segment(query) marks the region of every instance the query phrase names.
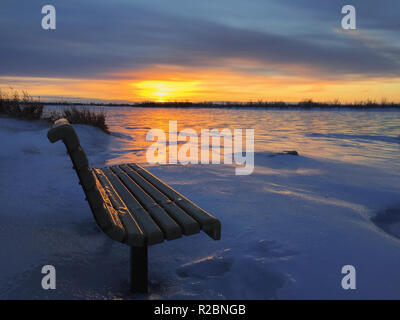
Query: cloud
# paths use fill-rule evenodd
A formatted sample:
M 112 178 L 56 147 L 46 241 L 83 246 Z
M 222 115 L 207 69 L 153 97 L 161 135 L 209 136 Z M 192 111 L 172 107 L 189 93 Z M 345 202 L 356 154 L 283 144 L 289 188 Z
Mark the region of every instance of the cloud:
M 247 11 L 246 23 L 232 23 L 225 8 L 230 2 L 221 0 L 221 7 L 215 7 L 218 11 L 209 16 L 199 9 L 202 14 L 191 12 L 179 1 L 139 1 L 135 2 L 119 1 L 67 1 L 53 0 L 52 4 L 57 8 L 57 31 L 44 31 L 40 27 L 42 1 L 31 1 L 23 4 L 14 0 L 2 0 L 0 18 L 0 75 L 11 76 L 92 78 L 107 77 L 126 71 L 140 70 L 155 65 L 167 65 L 203 68 L 228 68 L 241 72 L 246 69 L 252 72 L 246 65 L 232 65 L 232 61 L 254 61 L 261 72 L 291 73 L 300 70 L 321 77 L 344 77 L 352 75 L 363 75 L 367 77 L 400 76 L 400 50 L 397 46 L 382 40 L 380 47 L 373 45 L 373 40 L 360 39 L 349 34 L 335 32 L 333 27 L 340 21 L 340 13 L 337 8 L 341 1 L 322 2 L 318 1 L 275 2 L 273 5 L 258 1 L 252 10 L 282 7 L 282 26 L 295 19 L 304 21 L 299 24 L 305 27 L 279 32 L 276 19 L 272 29 L 253 28 L 250 21 L 252 12 Z M 396 30 L 398 23 L 392 24 L 390 18 L 380 24 L 370 11 L 376 7 L 378 16 L 391 15 L 392 10 L 369 0 L 359 4 L 360 10 L 367 15 L 360 21 L 379 30 Z M 239 14 L 245 5 L 234 2 L 238 7 L 230 7 L 230 15 Z M 328 16 L 327 27 L 322 23 Z M 151 8 L 150 3 L 158 4 Z

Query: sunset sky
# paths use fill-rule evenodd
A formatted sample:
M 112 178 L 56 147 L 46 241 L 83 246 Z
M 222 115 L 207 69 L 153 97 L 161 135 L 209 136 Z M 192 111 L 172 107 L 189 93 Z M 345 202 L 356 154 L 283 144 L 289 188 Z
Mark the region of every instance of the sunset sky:
M 293 102 L 308 99 L 319 101 L 349 101 L 370 99 L 400 101 L 400 0 L 376 1 L 372 0 L 330 1 L 312 0 L 119 0 L 115 1 L 97 0 L 51 0 L 47 1 L 25 0 L 1 0 L 0 8 L 0 89 L 7 92 L 11 89 L 26 90 L 44 100 L 78 99 L 124 101 L 239 101 L 260 100 Z M 341 25 L 341 7 L 350 3 L 357 9 L 357 30 L 342 30 Z M 41 26 L 41 7 L 47 4 L 54 5 L 57 11 L 57 30 L 43 30 Z

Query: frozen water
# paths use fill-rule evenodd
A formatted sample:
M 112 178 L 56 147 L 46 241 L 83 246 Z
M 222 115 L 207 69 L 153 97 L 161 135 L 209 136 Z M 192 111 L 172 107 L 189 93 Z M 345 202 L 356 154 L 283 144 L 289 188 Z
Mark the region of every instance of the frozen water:
M 236 176 L 231 165 L 176 165 L 148 166 L 149 170 L 222 221 L 222 241 L 212 241 L 204 233 L 149 247 L 150 275 L 150 296 L 129 294 L 128 273 L 128 248 L 107 238 L 96 226 L 63 144 L 50 144 L 45 136 L 50 124 L 41 121 L 31 122 L 0 117 L 0 262 L 0 298 L 97 299 L 165 298 L 200 299 L 304 299 L 400 298 L 400 242 L 399 238 L 400 178 L 400 145 L 397 141 L 400 134 L 400 111 L 278 111 L 150 109 L 109 108 L 107 112 L 112 135 L 106 135 L 97 129 L 82 125 L 75 126 L 91 165 L 98 166 L 127 162 L 138 162 L 145 165 L 146 133 L 150 128 L 166 129 L 170 120 L 178 120 L 178 128 L 254 128 L 256 141 L 255 170 L 251 176 Z M 51 292 L 41 289 L 41 267 L 47 264 L 55 265 L 57 272 L 57 289 Z M 348 264 L 355 265 L 357 272 L 357 290 L 342 290 L 341 285 L 341 267 Z M 283 155 L 270 157 L 271 153 L 297 149 L 299 156 Z

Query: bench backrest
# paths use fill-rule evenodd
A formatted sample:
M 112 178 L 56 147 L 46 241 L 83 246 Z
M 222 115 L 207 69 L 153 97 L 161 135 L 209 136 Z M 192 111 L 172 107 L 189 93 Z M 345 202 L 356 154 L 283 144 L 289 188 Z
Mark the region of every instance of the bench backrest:
M 117 241 L 122 241 L 125 237 L 125 231 L 117 216 L 118 214 L 111 204 L 110 201 L 90 166 L 86 155 L 80 144 L 79 139 L 74 129 L 68 121 L 67 119 L 60 119 L 55 122 L 53 126 L 48 132 L 47 137 L 53 143 L 62 140 L 72 161 L 75 170 L 79 178 L 80 183 L 84 191 L 96 221 L 99 226 L 108 236 Z
M 83 189 L 87 191 L 93 188 L 96 184 L 95 180 L 90 169 L 87 157 L 85 153 L 80 144 L 79 139 L 74 129 L 70 124 L 67 119 L 60 119 L 55 122 L 53 126 L 48 132 L 47 136 L 49 140 L 53 143 L 62 140 L 66 147 L 68 153 L 73 163 L 73 167 L 76 171 Z

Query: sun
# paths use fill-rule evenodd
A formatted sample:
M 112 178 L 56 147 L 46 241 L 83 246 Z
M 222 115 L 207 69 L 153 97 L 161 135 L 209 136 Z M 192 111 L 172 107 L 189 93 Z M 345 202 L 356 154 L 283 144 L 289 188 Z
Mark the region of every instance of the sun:
M 138 89 L 138 95 L 144 99 L 159 102 L 174 101 L 178 101 L 196 95 L 199 88 L 199 82 L 193 81 L 166 81 L 147 80 L 132 84 L 132 85 Z

